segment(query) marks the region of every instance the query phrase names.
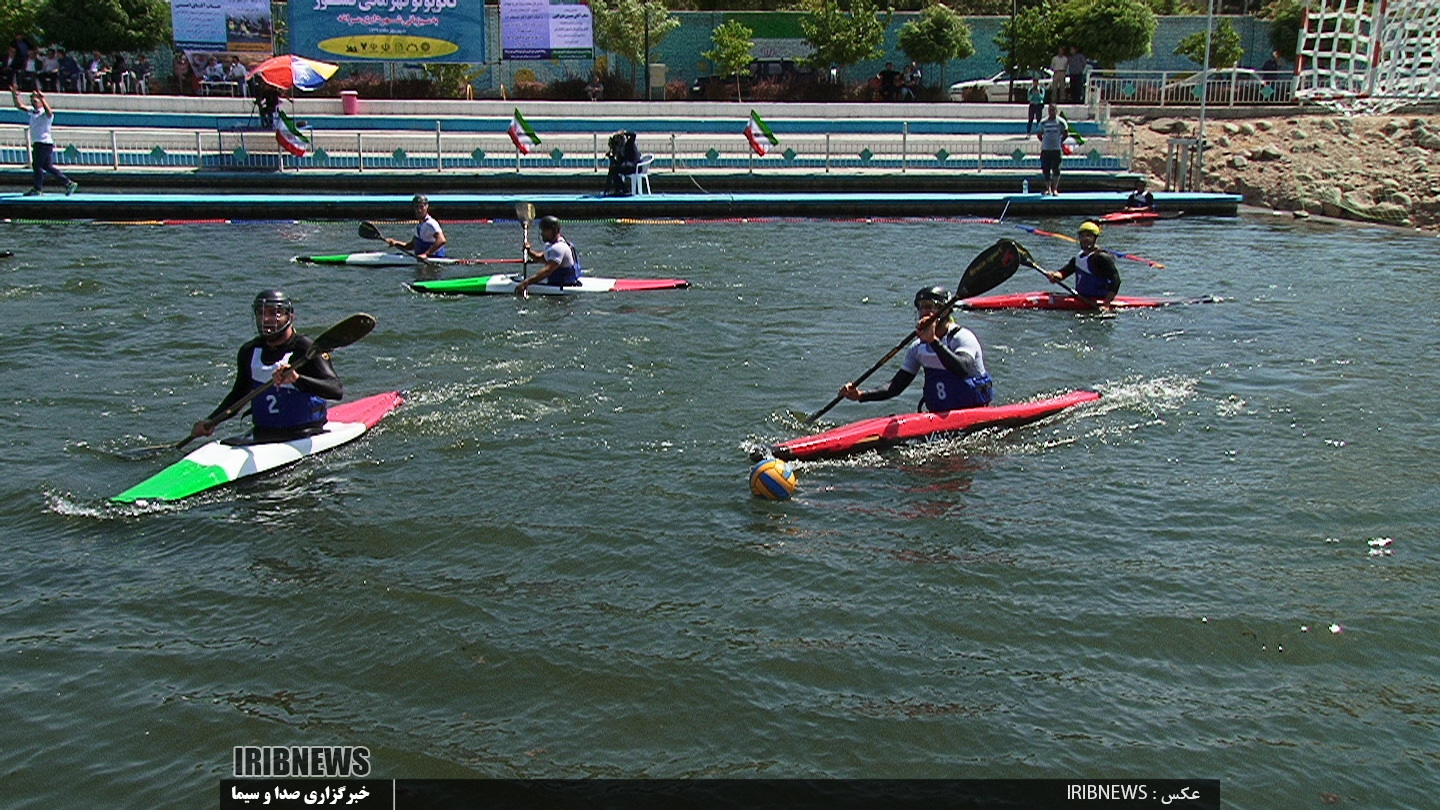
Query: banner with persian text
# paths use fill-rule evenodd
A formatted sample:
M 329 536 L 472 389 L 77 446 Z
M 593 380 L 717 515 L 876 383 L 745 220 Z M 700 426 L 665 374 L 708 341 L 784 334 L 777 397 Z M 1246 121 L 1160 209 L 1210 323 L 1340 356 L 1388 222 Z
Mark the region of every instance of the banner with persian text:
M 326 61 L 388 61 L 462 63 L 481 63 L 486 61 L 485 10 L 484 0 L 293 0 L 289 4 L 290 38 L 292 53 Z
M 238 52 L 267 55 L 271 52 L 273 31 L 270 0 L 172 0 L 172 24 L 175 47 L 185 51 Z
M 594 57 L 593 32 L 593 21 L 590 6 L 580 3 L 564 3 L 547 0 L 500 0 L 502 55 L 506 60 L 590 59 Z

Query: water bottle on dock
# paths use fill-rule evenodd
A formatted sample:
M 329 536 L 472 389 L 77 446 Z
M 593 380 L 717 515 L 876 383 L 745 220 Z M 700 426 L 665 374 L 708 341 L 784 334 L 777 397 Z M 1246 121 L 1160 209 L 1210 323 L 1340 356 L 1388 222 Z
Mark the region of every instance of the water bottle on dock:
M 1022 183 L 1022 193 L 1026 194 L 1030 193 L 1030 185 L 1027 177 Z

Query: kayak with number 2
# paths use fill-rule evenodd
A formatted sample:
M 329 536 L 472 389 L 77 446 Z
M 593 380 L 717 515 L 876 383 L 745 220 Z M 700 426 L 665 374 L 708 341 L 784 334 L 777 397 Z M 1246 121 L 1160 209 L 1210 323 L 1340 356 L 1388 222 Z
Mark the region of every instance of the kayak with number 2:
M 884 447 L 941 433 L 964 433 L 992 427 L 1010 427 L 1037 421 L 1074 406 L 1100 399 L 1098 391 L 1076 390 L 1060 396 L 1027 402 L 934 412 L 908 413 L 868 419 L 772 445 L 768 448 L 773 457 L 785 460 L 798 460 L 836 457 Z
M 648 291 L 686 288 L 690 286 L 688 281 L 681 279 L 621 279 L 590 276 L 581 276 L 579 285 L 565 287 L 542 284 L 533 284 L 526 290 L 533 295 L 566 295 L 583 293 Z M 409 283 L 412 289 L 421 292 L 456 295 L 496 295 L 513 294 L 523 277 L 501 274 L 453 279 L 417 281 Z
M 284 466 L 357 439 L 404 402 L 404 394 L 392 391 L 337 405 L 328 409 L 328 419 L 322 432 L 288 441 L 255 443 L 232 439 L 216 441 L 206 444 L 137 485 L 111 498 L 113 502 L 130 503 L 141 501 L 174 501 L 248 477 Z
M 523 260 L 519 258 L 493 259 L 431 258 L 423 262 L 411 254 L 380 252 L 360 252 L 343 254 L 299 256 L 292 257 L 292 262 L 303 264 L 361 266 L 376 267 L 413 267 L 431 265 L 442 265 L 520 264 Z
M 961 305 L 964 309 L 974 310 L 1026 309 L 1093 311 L 1103 309 L 1152 308 L 1178 304 L 1201 303 L 1212 303 L 1220 300 L 1212 296 L 1190 299 L 1124 296 L 1118 296 L 1107 304 L 1101 305 L 1094 301 L 1065 293 L 1042 291 L 1033 291 L 977 297 L 965 300 Z

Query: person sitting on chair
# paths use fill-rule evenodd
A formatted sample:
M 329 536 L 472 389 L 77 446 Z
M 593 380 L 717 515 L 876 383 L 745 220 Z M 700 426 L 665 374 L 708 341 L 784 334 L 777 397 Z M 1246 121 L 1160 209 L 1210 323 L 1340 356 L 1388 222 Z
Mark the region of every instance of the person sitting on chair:
M 604 196 L 627 196 L 630 190 L 625 177 L 634 173 L 641 158 L 636 141 L 636 133 L 622 130 L 611 136 L 607 153 L 610 162 L 604 192 Z

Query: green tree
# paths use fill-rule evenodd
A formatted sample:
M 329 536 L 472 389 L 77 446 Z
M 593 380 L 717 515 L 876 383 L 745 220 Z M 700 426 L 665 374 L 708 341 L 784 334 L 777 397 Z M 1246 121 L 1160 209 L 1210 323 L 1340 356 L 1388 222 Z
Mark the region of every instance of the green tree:
M 0 37 L 7 48 L 12 41 L 15 33 L 28 34 L 35 30 L 37 17 L 46 0 L 8 0 L 0 5 Z
M 37 22 L 43 30 L 47 41 L 62 43 L 70 50 L 96 50 L 104 52 L 133 51 L 147 51 L 171 42 L 171 9 L 167 0 L 49 0 L 41 7 Z
M 432 83 L 439 98 L 466 98 L 475 80 L 487 73 L 490 66 L 464 63 L 450 63 L 446 64 L 424 63 L 421 70 Z
M 945 84 L 945 67 L 950 60 L 970 58 L 975 52 L 972 40 L 972 30 L 958 13 L 939 3 L 926 6 L 918 19 L 906 23 L 899 29 L 897 37 L 900 49 L 913 61 L 924 64 L 939 64 L 941 69 L 941 86 Z
M 703 57 L 711 61 L 719 75 L 733 75 L 736 82 L 737 101 L 741 98 L 740 76 L 752 60 L 753 40 L 754 31 L 738 20 L 730 20 L 712 30 L 712 49 L 703 53 Z
M 680 19 L 672 16 L 662 3 L 651 3 L 640 0 L 590 0 L 596 46 L 624 57 L 630 65 L 631 84 L 636 85 L 636 73 L 639 66 L 648 63 L 650 55 L 645 52 L 646 43 L 647 19 L 649 45 L 652 50 L 660 44 L 666 36 L 681 25 Z
M 874 0 L 853 0 L 849 13 L 842 11 L 838 0 L 805 0 L 807 16 L 800 21 L 806 43 L 812 47 L 813 53 L 807 60 L 817 68 L 825 68 L 832 64 L 837 65 L 842 74 L 849 67 L 863 60 L 876 58 L 884 53 L 884 35 L 893 15 L 888 9 L 881 18 Z
M 1057 8 L 1055 15 L 1055 30 L 1059 44 L 1073 44 L 1079 46 L 1088 58 L 1098 61 L 1104 69 L 1113 69 L 1118 63 L 1142 57 L 1150 53 L 1157 26 L 1157 18 L 1146 0 L 1070 0 Z
M 1271 46 L 1285 60 L 1293 62 L 1296 57 L 1296 51 L 1299 35 L 1305 16 L 1305 0 L 1274 0 L 1270 4 L 1264 7 L 1259 16 L 1270 20 L 1271 24 L 1269 35 Z
M 1228 19 L 1222 19 L 1211 34 L 1208 64 L 1213 68 L 1226 68 L 1235 66 L 1239 63 L 1244 54 L 1240 36 Z M 1172 53 L 1179 55 L 1183 55 L 1200 65 L 1206 64 L 1206 31 L 1200 31 L 1183 37 Z
M 1055 9 L 1051 2 L 1020 10 L 1013 20 L 1006 20 L 994 40 L 1002 53 L 1003 67 L 1022 73 L 1029 71 L 1036 71 L 1049 66 L 1051 58 L 1056 51 L 1057 38 L 1054 25 Z

